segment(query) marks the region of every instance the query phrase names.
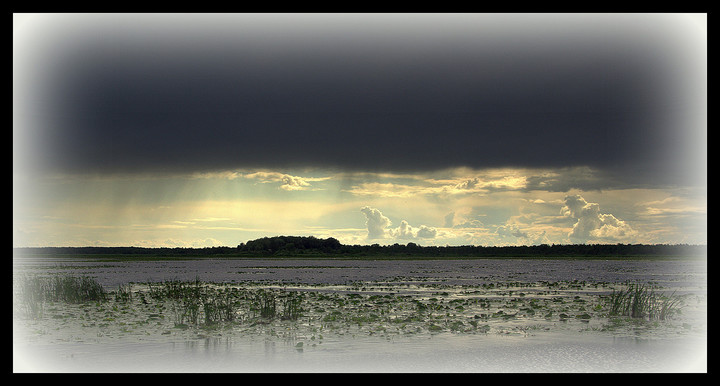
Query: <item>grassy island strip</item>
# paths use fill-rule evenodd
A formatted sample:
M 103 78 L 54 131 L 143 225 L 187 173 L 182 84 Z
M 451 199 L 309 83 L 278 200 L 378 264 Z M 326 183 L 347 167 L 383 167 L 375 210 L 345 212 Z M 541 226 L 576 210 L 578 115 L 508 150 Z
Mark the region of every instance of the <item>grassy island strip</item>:
M 325 239 L 308 236 L 276 236 L 251 240 L 233 247 L 175 248 L 115 247 L 36 247 L 14 248 L 14 254 L 20 256 L 60 256 L 132 258 L 185 258 L 212 257 L 311 258 L 406 258 L 415 259 L 458 258 L 589 258 L 595 257 L 628 259 L 633 258 L 651 259 L 680 258 L 705 258 L 707 254 L 707 245 L 672 244 L 564 244 L 520 246 L 421 246 L 415 243 L 384 245 L 344 245 L 332 237 Z

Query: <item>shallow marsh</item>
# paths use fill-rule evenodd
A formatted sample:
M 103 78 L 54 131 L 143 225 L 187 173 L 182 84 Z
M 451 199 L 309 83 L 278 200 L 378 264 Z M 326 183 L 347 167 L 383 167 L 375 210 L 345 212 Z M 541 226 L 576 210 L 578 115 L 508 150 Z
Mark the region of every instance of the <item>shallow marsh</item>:
M 362 369 L 347 363 L 340 371 L 371 371 L 383 368 L 381 363 L 372 362 L 373 353 L 390 355 L 403 371 L 439 371 L 409 360 L 420 351 L 429 353 L 454 347 L 447 355 L 458 359 L 442 368 L 451 371 L 499 371 L 476 362 L 476 367 L 465 361 L 481 350 L 502 349 L 509 342 L 525 343 L 530 353 L 540 344 L 550 344 L 574 337 L 570 342 L 593 342 L 588 347 L 602 347 L 608 341 L 638 340 L 667 347 L 685 342 L 703 341 L 706 331 L 706 284 L 701 265 L 647 262 L 653 270 L 637 270 L 638 261 L 628 265 L 630 269 L 602 271 L 594 275 L 605 280 L 593 280 L 578 274 L 589 268 L 530 262 L 533 271 L 502 262 L 472 261 L 395 263 L 394 268 L 371 262 L 277 260 L 273 261 L 224 261 L 214 265 L 207 262 L 141 262 L 102 264 L 95 262 L 33 262 L 16 266 L 16 276 L 28 275 L 93 277 L 108 290 L 107 300 L 74 303 L 54 301 L 44 303 L 40 314 L 34 318 L 16 301 L 14 345 L 19 351 L 59 352 L 54 357 L 62 370 L 72 371 L 83 355 L 100 347 L 127 347 L 130 352 L 142 347 L 147 354 L 160 350 L 164 355 L 189 355 L 187 360 L 196 364 L 206 361 L 193 354 L 199 346 L 224 358 L 253 353 L 272 358 L 263 363 L 235 362 L 223 371 L 322 371 L 332 353 L 349 358 L 364 358 L 375 364 Z M 663 322 L 610 315 L 611 295 L 636 282 L 647 283 L 659 292 L 675 293 L 679 312 Z M 529 367 L 530 371 L 575 371 L 557 364 Z M 611 371 L 626 368 L 613 361 L 609 368 L 586 370 L 573 361 L 583 371 Z M 651 371 L 655 367 L 640 363 L 630 371 Z M 206 367 L 186 366 L 180 371 L 205 371 Z M 121 371 L 145 371 L 138 363 Z M 158 276 L 153 280 L 137 280 L 150 272 Z M 272 313 L 260 299 L 273 300 Z M 118 349 L 116 356 L 127 359 L 129 352 Z M 523 358 L 529 362 L 542 360 L 540 352 L 537 358 Z M 301 360 L 308 366 L 297 369 L 297 360 Z M 607 349 L 614 350 L 623 345 L 611 344 Z M 521 366 L 506 371 L 523 371 Z M 152 265 L 164 265 L 164 271 Z

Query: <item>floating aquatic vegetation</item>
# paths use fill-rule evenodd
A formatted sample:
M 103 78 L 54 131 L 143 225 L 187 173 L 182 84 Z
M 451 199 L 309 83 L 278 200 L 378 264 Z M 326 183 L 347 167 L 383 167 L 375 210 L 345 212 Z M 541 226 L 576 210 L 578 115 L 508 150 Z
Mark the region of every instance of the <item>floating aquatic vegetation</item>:
M 450 333 L 455 334 L 503 334 L 520 331 L 525 335 L 553 329 L 620 332 L 622 325 L 606 327 L 609 318 L 632 301 L 623 300 L 637 293 L 652 294 L 651 290 L 640 291 L 636 288 L 610 293 L 608 288 L 601 291 L 588 289 L 589 285 L 581 282 L 525 283 L 499 283 L 472 286 L 431 284 L 408 287 L 369 282 L 333 286 L 289 285 L 275 282 L 219 283 L 196 281 L 172 281 L 121 285 L 113 293 L 115 302 L 76 303 L 56 302 L 47 307 L 49 296 L 35 296 L 36 301 L 26 304 L 27 314 L 36 320 L 61 323 L 63 329 L 77 321 L 78 327 L 94 336 L 107 338 L 128 335 L 183 337 L 191 340 L 201 329 L 203 334 L 230 334 L 284 336 L 291 332 L 304 337 L 316 336 L 320 332 L 337 336 L 384 336 Z M 678 298 L 664 298 L 655 293 L 656 320 L 662 321 L 675 312 Z M 20 292 L 30 294 L 45 294 L 54 279 L 23 282 L 25 287 Z M 551 292 L 548 285 L 568 288 Z M 78 304 L 78 310 L 68 309 L 72 304 Z M 655 326 L 641 326 L 648 331 Z

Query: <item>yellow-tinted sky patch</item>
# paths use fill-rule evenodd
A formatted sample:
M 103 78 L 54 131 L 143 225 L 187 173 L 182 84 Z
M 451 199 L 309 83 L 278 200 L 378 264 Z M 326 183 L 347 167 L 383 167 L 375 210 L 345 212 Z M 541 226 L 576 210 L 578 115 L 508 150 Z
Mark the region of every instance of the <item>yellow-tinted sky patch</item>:
M 14 245 L 51 245 L 59 243 L 91 242 L 97 245 L 161 245 L 169 239 L 175 246 L 186 240 L 187 246 L 202 243 L 233 245 L 253 238 L 283 234 L 334 237 L 349 243 L 375 243 L 414 242 L 427 245 L 461 244 L 469 242 L 492 245 L 530 244 L 539 242 L 566 243 L 582 219 L 568 216 L 563 210 L 568 196 L 578 196 L 594 207 L 603 226 L 581 233 L 590 242 L 672 242 L 676 240 L 702 240 L 706 231 L 697 221 L 706 218 L 706 202 L 701 191 L 662 189 L 627 189 L 548 191 L 527 185 L 535 178 L 551 178 L 560 182 L 564 177 L 563 170 L 511 169 L 473 170 L 459 167 L 441 172 L 411 174 L 375 173 L 334 173 L 318 170 L 285 172 L 281 171 L 253 171 L 220 172 L 150 178 L 146 175 L 135 179 L 126 175 L 117 179 L 74 176 L 69 179 L 47 179 L 42 183 L 48 188 L 39 200 L 25 201 L 23 206 L 14 208 Z M 389 222 L 377 239 L 368 238 L 367 220 L 361 209 L 366 206 L 378 210 Z M 689 218 L 694 220 L 693 235 L 681 235 L 683 226 L 687 229 Z M 570 179 L 579 175 L 572 169 Z M 591 169 L 581 173 L 592 176 Z

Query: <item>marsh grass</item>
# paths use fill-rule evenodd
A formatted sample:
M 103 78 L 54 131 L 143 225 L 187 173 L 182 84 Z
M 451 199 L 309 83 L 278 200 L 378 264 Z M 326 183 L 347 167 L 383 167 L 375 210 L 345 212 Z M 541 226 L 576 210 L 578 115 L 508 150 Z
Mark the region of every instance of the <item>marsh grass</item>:
M 221 322 L 231 322 L 235 320 L 235 305 L 229 293 L 222 293 L 209 287 L 197 278 L 193 281 L 168 280 L 157 284 L 148 283 L 149 296 L 156 301 L 169 301 L 173 302 L 172 308 L 176 327 L 184 328 L 190 325 L 199 326 L 201 321 L 207 326 L 211 326 Z
M 100 302 L 106 301 L 108 297 L 106 290 L 95 279 L 85 276 L 78 277 L 74 276 L 59 276 L 45 277 L 30 275 L 20 279 L 19 284 L 19 300 L 25 310 L 27 316 L 32 319 L 36 319 L 42 316 L 45 303 L 52 302 L 63 302 L 76 304 L 93 301 Z
M 200 310 L 201 304 L 199 299 L 191 298 L 187 298 L 179 301 L 173 308 L 175 316 L 175 323 L 177 327 L 184 327 L 188 325 L 198 325 L 200 318 Z
M 395 287 L 371 283 L 352 284 L 338 290 L 313 287 L 308 290 L 297 287 L 289 289 L 274 283 L 221 283 L 174 280 L 156 283 L 136 283 L 119 286 L 117 290 L 110 293 L 117 301 L 110 304 L 82 305 L 82 314 L 71 315 L 60 305 L 47 305 L 48 299 L 61 298 L 66 286 L 60 278 L 23 280 L 20 290 L 24 294 L 26 313 L 32 317 L 67 323 L 71 317 L 78 317 L 79 322 L 102 329 L 103 334 L 112 327 L 125 334 L 128 325 L 140 323 L 148 334 L 179 335 L 211 332 L 256 333 L 263 332 L 282 335 L 288 331 L 325 331 L 339 335 L 354 334 L 410 335 L 428 333 L 483 334 L 512 332 L 528 323 L 549 328 L 571 329 L 581 327 L 585 329 L 600 329 L 605 317 L 621 322 L 614 331 L 628 324 L 650 326 L 675 314 L 681 298 L 656 293 L 650 287 L 638 286 L 623 287 L 609 295 L 609 288 L 598 292 L 578 293 L 575 288 L 562 291 L 546 290 L 552 286 L 541 284 L 532 288 L 528 285 L 510 294 L 504 283 L 491 286 L 463 287 L 428 285 L 416 293 L 398 294 Z M 656 320 L 647 324 L 641 317 Z M 627 318 L 613 317 L 621 315 L 631 316 Z
M 47 285 L 47 280 L 40 280 L 39 278 L 26 276 L 21 279 L 18 286 L 19 290 L 19 303 L 24 310 L 27 317 L 31 319 L 38 319 L 43 315 L 45 296 Z
M 80 277 L 68 276 L 56 276 L 49 282 L 48 291 L 46 295 L 51 301 L 62 301 L 70 303 L 80 303 L 88 301 L 103 301 L 107 300 L 107 294 L 102 285 L 92 278 L 85 276 Z
M 205 321 L 205 325 L 212 325 L 223 322 L 233 322 L 236 317 L 235 303 L 230 293 L 219 293 L 215 296 L 208 296 L 203 299 L 203 306 Z
M 21 288 L 21 297 L 25 300 L 31 300 L 53 302 L 57 302 L 80 303 L 90 301 L 103 301 L 107 300 L 107 291 L 95 279 L 85 276 L 80 277 L 70 276 L 56 276 L 50 277 L 28 276 L 22 279 Z
M 610 316 L 624 316 L 632 318 L 654 320 L 664 320 L 679 312 L 679 307 L 682 300 L 673 293 L 668 296 L 655 292 L 653 288 L 640 284 L 631 284 L 624 290 L 614 290 L 608 299 L 609 313 Z
M 197 277 L 194 281 L 186 282 L 175 280 L 164 281 L 158 284 L 154 285 L 151 283 L 148 284 L 150 297 L 159 300 L 169 299 L 176 300 L 198 299 L 201 297 L 203 290 L 203 285 Z
M 258 313 L 261 318 L 266 319 L 271 319 L 275 318 L 277 309 L 276 308 L 276 300 L 274 295 L 272 292 L 263 290 L 262 289 L 257 292 L 255 297 L 256 307 L 255 309 Z
M 302 310 L 301 307 L 302 298 L 297 294 L 289 293 L 285 298 L 283 311 L 281 319 L 286 320 L 297 320 L 301 315 Z
M 259 323 L 266 323 L 278 318 L 291 321 L 297 320 L 301 315 L 302 310 L 301 306 L 302 298 L 299 294 L 281 292 L 276 294 L 275 291 L 263 289 L 241 291 L 236 289 L 232 290 L 213 287 L 196 279 L 194 282 L 169 281 L 158 284 L 149 284 L 150 297 L 156 301 L 171 300 L 176 327 L 184 328 L 190 326 L 203 326 L 207 327 L 225 323 L 240 322 L 244 315 L 253 319 L 260 319 Z
M 122 285 L 123 284 L 119 285 L 117 290 L 115 293 L 115 301 L 118 302 L 127 303 L 132 301 L 132 287 L 130 284 Z

